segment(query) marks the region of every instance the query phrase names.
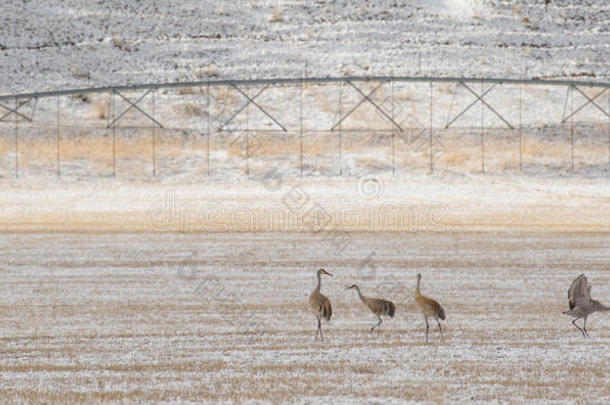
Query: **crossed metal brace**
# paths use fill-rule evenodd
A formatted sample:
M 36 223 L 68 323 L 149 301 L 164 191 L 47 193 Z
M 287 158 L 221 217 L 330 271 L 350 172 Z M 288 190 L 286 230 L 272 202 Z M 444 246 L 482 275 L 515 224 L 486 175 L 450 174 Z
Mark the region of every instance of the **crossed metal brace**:
M 479 101 L 495 114 L 499 118 L 510 128 L 513 129 L 515 128 L 505 119 L 488 103 L 483 99 L 496 85 L 496 84 L 493 85 L 488 89 L 480 95 L 473 90 L 467 85 L 462 81 L 457 82 L 465 88 L 476 97 L 476 99 L 446 124 L 445 128 L 447 128 L 451 125 L 466 112 Z M 457 86 L 456 89 L 457 92 Z
M 260 90 L 252 97 L 251 97 L 234 84 L 230 84 L 233 87 L 247 99 L 247 102 L 242 106 L 229 118 L 219 127 L 218 132 L 222 131 L 224 127 L 225 127 L 240 113 L 250 104 L 254 105 L 269 118 L 286 133 L 287 129 L 277 120 L 260 105 L 254 100 L 261 95 L 270 85 L 267 85 Z
M 157 125 L 161 128 L 164 128 L 163 125 L 137 105 L 137 104 L 153 91 L 152 89 L 149 90 L 141 96 L 134 102 L 129 99 L 113 88 L 112 92 L 120 97 L 130 105 L 121 113 L 112 120 L 107 126 L 107 128 L 113 127 L 116 122 L 128 112 L 132 109 L 136 109 L 137 110 Z
M 564 117 L 561 122 L 562 124 L 572 117 L 584 108 L 589 104 L 591 104 L 601 111 L 606 117 L 610 118 L 610 114 L 596 103 L 595 100 L 606 92 L 609 88 L 605 88 L 599 92 L 591 98 L 580 89 L 576 86 L 572 84 L 571 87 L 576 90 L 588 100 L 575 110 L 571 112 L 568 116 L 565 116 L 565 107 L 564 110 Z M 566 98 L 566 105 L 567 103 L 567 96 Z
M 371 104 L 386 118 L 395 126 L 402 132 L 403 128 L 388 114 L 370 98 L 385 82 L 380 82 L 373 90 L 366 94 L 349 80 L 345 81 L 352 86 L 355 90 L 364 97 L 338 121 L 331 127 L 333 131 L 349 116 L 362 104 L 367 101 Z
M 35 104 L 32 110 L 31 116 L 29 117 L 24 114 L 20 113 L 18 110 L 23 107 L 30 103 L 30 101 L 33 99 L 31 98 L 28 99 L 18 104 L 15 108 L 11 108 L 5 105 L 0 103 L 0 107 L 9 111 L 0 117 L 0 122 L 5 120 L 6 118 L 12 114 L 16 114 L 16 115 L 21 117 L 26 120 L 31 122 L 32 121 L 33 115 L 35 108 Z M 37 103 L 37 98 L 36 101 Z

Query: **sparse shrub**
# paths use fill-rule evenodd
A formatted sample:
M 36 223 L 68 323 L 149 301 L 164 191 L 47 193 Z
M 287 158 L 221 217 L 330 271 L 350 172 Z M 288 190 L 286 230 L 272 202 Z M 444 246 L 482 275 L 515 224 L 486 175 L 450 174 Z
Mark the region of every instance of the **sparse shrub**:
M 131 47 L 126 40 L 115 35 L 114 35 L 112 39 L 112 44 L 117 48 L 122 51 L 131 51 Z
M 449 94 L 453 94 L 455 90 L 455 85 L 449 84 L 445 84 L 441 83 L 436 86 L 437 91 L 441 92 L 439 93 Z
M 189 102 L 185 102 L 183 106 L 185 114 L 191 116 L 201 116 L 205 115 L 203 108 L 200 105 Z
M 84 103 L 90 103 L 91 101 L 90 96 L 87 94 L 78 94 L 74 95 L 71 95 L 70 97 L 71 99 L 80 101 Z
M 186 95 L 203 94 L 204 92 L 202 88 L 200 87 L 179 87 L 177 91 L 179 95 Z
M 270 20 L 269 21 L 273 23 L 274 22 L 280 22 L 284 21 L 284 20 L 281 7 L 279 5 L 274 8 L 273 14 Z
M 95 112 L 95 116 L 99 119 L 107 119 L 108 117 L 107 104 L 103 102 L 98 102 L 96 105 Z
M 404 92 L 404 94 L 399 98 L 402 100 L 406 101 L 413 100 L 415 99 L 417 94 L 414 90 L 409 89 Z
M 85 79 L 90 79 L 90 72 L 76 65 L 72 67 L 71 71 L 74 78 Z
M 194 70 L 194 76 L 198 79 L 200 79 L 208 77 L 217 77 L 219 76 L 218 72 L 214 63 L 211 63 L 205 67 L 199 67 Z

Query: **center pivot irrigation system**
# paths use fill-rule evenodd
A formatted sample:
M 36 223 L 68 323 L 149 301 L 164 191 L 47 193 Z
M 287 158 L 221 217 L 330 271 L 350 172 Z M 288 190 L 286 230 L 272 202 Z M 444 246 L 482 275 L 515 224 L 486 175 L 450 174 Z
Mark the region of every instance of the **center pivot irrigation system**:
M 240 143 L 244 150 L 245 173 L 250 176 L 250 161 L 257 143 L 253 138 L 258 132 L 294 134 L 299 156 L 294 158 L 301 175 L 306 174 L 302 138 L 314 133 L 338 133 L 338 175 L 343 175 L 344 134 L 352 132 L 386 133 L 391 136 L 391 173 L 396 171 L 396 135 L 416 134 L 421 152 L 426 155 L 426 166 L 430 173 L 435 171 L 435 145 L 446 130 L 453 128 L 466 128 L 480 137 L 480 171 L 486 171 L 485 136 L 500 131 L 508 131 L 518 139 L 518 171 L 523 170 L 523 135 L 534 128 L 554 128 L 567 134 L 570 154 L 568 171 L 575 170 L 575 131 L 587 131 L 587 137 L 594 133 L 607 147 L 607 171 L 610 167 L 610 83 L 570 80 L 380 76 L 376 77 L 279 78 L 275 79 L 198 81 L 177 83 L 158 83 L 51 91 L 6 95 L 0 95 L 0 137 L 9 148 L 0 149 L 0 160 L 6 162 L 14 154 L 13 178 L 20 178 L 20 139 L 36 129 L 41 136 L 55 137 L 55 161 L 57 176 L 62 177 L 62 135 L 71 128 L 102 130 L 112 138 L 112 177 L 117 173 L 116 143 L 118 130 L 135 128 L 139 131 L 151 131 L 151 176 L 158 176 L 158 135 L 164 131 L 194 131 L 205 140 L 207 175 L 211 172 L 210 138 L 229 133 L 244 134 Z M 102 122 L 82 117 L 64 101 L 96 95 L 107 101 L 109 111 Z M 184 116 L 167 107 L 186 102 L 180 98 L 200 101 L 201 109 L 195 118 Z M 38 107 L 44 99 L 47 107 L 43 109 Z M 361 116 L 366 106 L 369 116 Z M 136 125 L 132 116 L 138 116 Z

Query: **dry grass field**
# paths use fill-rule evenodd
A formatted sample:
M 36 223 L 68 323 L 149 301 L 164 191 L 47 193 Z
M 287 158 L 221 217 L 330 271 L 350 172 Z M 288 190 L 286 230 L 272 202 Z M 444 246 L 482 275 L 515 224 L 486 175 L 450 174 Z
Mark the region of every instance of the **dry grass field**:
M 144 403 L 286 403 L 315 404 L 458 403 L 610 403 L 610 313 L 595 313 L 587 322 L 590 338 L 584 339 L 565 314 L 569 284 L 583 272 L 593 285 L 592 296 L 610 306 L 610 135 L 608 77 L 608 6 L 596 1 L 530 2 L 475 0 L 309 2 L 254 0 L 232 2 L 52 1 L 4 3 L 0 43 L 0 269 L 0 404 Z M 431 319 L 430 342 L 425 339 L 425 323 L 413 297 L 418 273 L 422 273 L 422 293 L 440 301 L 446 313 L 443 340 Z M 322 292 L 332 301 L 333 319 L 323 323 L 324 341 L 315 341 L 317 322 L 307 303 L 320 267 L 335 275 L 323 279 Z M 396 303 L 396 316 L 370 332 L 377 319 L 348 287 L 356 282 L 366 296 L 388 299 Z M 57 97 L 24 93 L 76 88 Z M 166 83 L 134 88 L 125 84 Z
M 133 126 L 143 117 L 127 114 L 121 128 L 105 129 L 109 116 L 98 98 L 89 103 L 68 99 L 59 133 L 52 121 L 56 106 L 39 105 L 45 123 L 0 126 L 0 341 L 0 403 L 168 402 L 376 403 L 494 401 L 511 402 L 610 402 L 610 321 L 607 314 L 594 314 L 587 324 L 592 338 L 585 340 L 561 312 L 567 309 L 566 291 L 574 277 L 585 271 L 599 300 L 610 303 L 610 183 L 608 179 L 608 125 L 592 119 L 574 124 L 574 150 L 570 148 L 572 126 L 558 124 L 558 116 L 536 110 L 548 122 L 529 121 L 520 144 L 519 131 L 475 125 L 444 129 L 444 118 L 437 113 L 431 150 L 420 101 L 395 112 L 405 132 L 374 131 L 384 121 L 368 110 L 354 112 L 340 132 L 328 130 L 336 120 L 337 92 L 329 91 L 321 110 L 307 115 L 301 155 L 297 115 L 283 114 L 291 131 L 239 131 L 265 122 L 243 114 L 231 132 L 217 129 L 238 104 L 233 93 L 220 93 L 212 110 L 214 129 L 208 140 L 201 92 L 182 94 L 187 100 L 169 94 L 157 113 L 168 129 Z M 444 343 L 433 326 L 429 344 L 424 341 L 424 321 L 413 300 L 416 273 L 423 273 L 423 292 L 441 301 L 447 314 Z M 316 322 L 306 303 L 320 266 L 336 276 L 325 279 L 322 291 L 332 300 L 334 315 L 324 326 L 325 342 L 314 342 Z M 364 294 L 393 300 L 398 316 L 383 323 L 380 332 L 368 332 L 377 320 L 346 286 L 358 282 Z M 271 89 L 261 103 L 273 109 L 295 98 L 295 90 Z M 434 93 L 442 107 L 452 100 L 450 87 Z M 514 101 L 505 106 L 516 123 Z M 426 97 L 405 88 L 404 97 Z M 304 104 L 316 104 L 312 89 Z M 429 174 L 431 151 L 435 173 Z M 359 101 L 353 93 L 346 106 Z
M 608 403 L 610 399 L 610 319 L 607 314 L 594 314 L 587 324 L 592 338 L 585 340 L 561 312 L 567 308 L 566 291 L 572 279 L 583 271 L 594 285 L 592 294 L 607 304 L 610 300 L 610 238 L 607 233 L 499 232 L 438 232 L 352 233 L 350 243 L 340 252 L 316 233 L 128 233 L 0 233 L 0 297 L 0 403 L 148 402 L 337 402 L 384 403 L 409 401 L 444 402 L 483 401 Z M 444 343 L 432 328 L 429 343 L 425 343 L 423 317 L 418 313 L 412 296 L 417 272 L 423 273 L 422 292 L 440 300 L 447 313 Z M 325 342 L 314 342 L 315 319 L 306 306 L 319 266 L 335 275 L 323 280 L 322 292 L 332 300 L 334 313 L 330 323 L 323 323 Z M 376 319 L 346 286 L 358 281 L 364 294 L 392 299 L 397 305 L 397 317 L 384 322 L 379 333 L 368 332 Z

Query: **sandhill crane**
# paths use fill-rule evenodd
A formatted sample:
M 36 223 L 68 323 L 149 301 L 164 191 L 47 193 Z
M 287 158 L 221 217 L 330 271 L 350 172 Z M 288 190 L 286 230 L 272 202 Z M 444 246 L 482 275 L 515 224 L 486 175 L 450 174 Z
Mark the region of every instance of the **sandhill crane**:
M 346 289 L 356 289 L 359 297 L 366 306 L 378 317 L 379 321 L 376 325 L 371 328 L 372 333 L 375 327 L 380 327 L 382 321 L 381 316 L 388 316 L 392 319 L 395 313 L 395 305 L 390 301 L 382 299 L 376 298 L 372 298 L 366 297 L 362 295 L 358 286 L 354 284 Z
M 316 287 L 311 294 L 309 299 L 309 303 L 313 310 L 316 316 L 318 324 L 318 329 L 316 334 L 315 341 L 317 340 L 319 334 L 323 342 L 323 336 L 321 326 L 321 318 L 325 318 L 329 322 L 332 315 L 332 309 L 330 301 L 327 297 L 320 293 L 321 283 L 321 275 L 324 274 L 331 276 L 333 275 L 329 273 L 322 269 L 317 270 L 317 278 L 318 282 Z
M 445 314 L 444 310 L 440 304 L 436 301 L 430 298 L 420 294 L 420 286 L 421 274 L 417 274 L 417 284 L 415 294 L 415 298 L 416 302 L 419 306 L 424 316 L 426 324 L 426 342 L 428 342 L 428 332 L 429 330 L 428 317 L 432 317 L 437 322 L 442 339 L 444 340 L 444 338 L 441 325 L 438 319 L 445 320 Z
M 581 274 L 573 281 L 568 291 L 569 308 L 571 309 L 562 313 L 574 317 L 572 323 L 583 335 L 583 337 L 589 337 L 588 333 L 586 330 L 586 325 L 587 317 L 591 314 L 598 311 L 609 311 L 610 307 L 606 307 L 598 301 L 592 299 L 590 295 L 591 287 L 588 283 L 587 279 L 584 274 Z M 575 323 L 579 318 L 584 318 L 582 329 Z

